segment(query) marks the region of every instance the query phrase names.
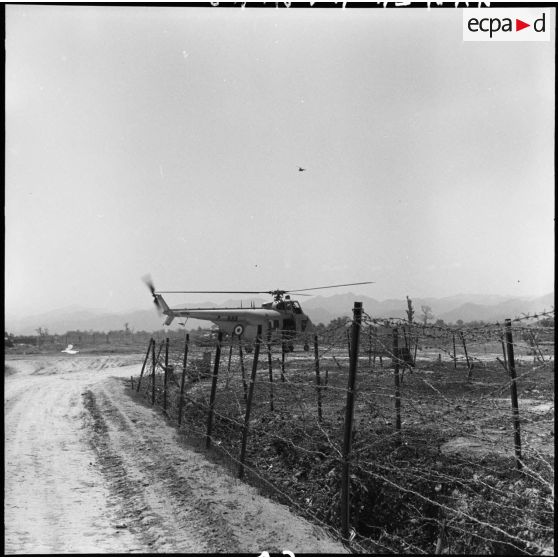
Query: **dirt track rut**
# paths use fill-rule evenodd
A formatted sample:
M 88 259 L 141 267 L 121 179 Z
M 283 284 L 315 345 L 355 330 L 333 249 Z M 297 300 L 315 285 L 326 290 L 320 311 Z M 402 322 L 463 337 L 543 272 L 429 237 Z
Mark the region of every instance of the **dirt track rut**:
M 6 554 L 23 553 L 250 553 L 290 551 L 296 553 L 347 553 L 342 546 L 285 508 L 257 494 L 256 490 L 238 481 L 221 467 L 209 462 L 201 455 L 177 444 L 175 431 L 157 412 L 130 399 L 125 393 L 123 378 L 127 378 L 139 368 L 124 357 L 47 357 L 7 362 L 17 372 L 5 377 L 5 550 Z

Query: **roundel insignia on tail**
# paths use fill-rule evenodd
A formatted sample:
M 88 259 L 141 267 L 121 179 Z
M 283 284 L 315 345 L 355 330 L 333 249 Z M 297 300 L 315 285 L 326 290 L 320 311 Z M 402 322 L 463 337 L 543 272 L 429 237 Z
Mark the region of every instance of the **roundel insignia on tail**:
M 233 329 L 233 334 L 239 337 L 243 334 L 244 330 L 244 326 L 241 324 L 237 324 Z

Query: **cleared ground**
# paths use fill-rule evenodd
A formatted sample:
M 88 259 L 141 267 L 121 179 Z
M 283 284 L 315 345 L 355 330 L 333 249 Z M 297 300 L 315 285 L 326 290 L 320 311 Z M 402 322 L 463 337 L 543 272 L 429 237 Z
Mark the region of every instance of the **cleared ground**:
M 5 554 L 124 553 L 252 553 L 289 551 L 296 553 L 346 553 L 344 547 L 304 520 L 292 514 L 287 508 L 259 495 L 255 489 L 235 479 L 224 469 L 177 442 L 175 429 L 168 425 L 157 411 L 133 401 L 126 393 L 128 379 L 139 371 L 141 356 L 34 356 L 30 358 L 11 358 L 6 361 L 5 388 Z

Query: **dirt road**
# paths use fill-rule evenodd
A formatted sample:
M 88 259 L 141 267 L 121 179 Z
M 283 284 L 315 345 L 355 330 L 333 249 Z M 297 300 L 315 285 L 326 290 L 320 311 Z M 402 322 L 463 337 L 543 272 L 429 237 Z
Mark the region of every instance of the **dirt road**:
M 131 400 L 125 393 L 123 379 L 139 372 L 138 357 L 64 355 L 7 360 L 11 373 L 5 377 L 5 554 L 120 553 L 247 553 L 276 552 L 345 554 L 345 548 L 287 509 L 257 494 L 256 490 L 236 480 L 227 471 L 177 443 L 175 430 L 166 424 L 158 413 Z

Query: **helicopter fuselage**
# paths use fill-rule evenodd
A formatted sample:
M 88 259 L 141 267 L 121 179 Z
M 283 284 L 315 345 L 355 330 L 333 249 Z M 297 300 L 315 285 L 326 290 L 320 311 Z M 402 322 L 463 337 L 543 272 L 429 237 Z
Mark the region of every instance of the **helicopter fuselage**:
M 275 334 L 280 334 L 286 337 L 292 337 L 298 333 L 308 332 L 312 324 L 310 319 L 302 310 L 298 302 L 294 300 L 280 300 L 264 304 L 259 308 L 228 307 L 216 308 L 169 308 L 161 295 L 156 296 L 166 317 L 165 325 L 169 325 L 174 318 L 190 318 L 210 321 L 218 326 L 223 333 L 247 339 L 255 339 L 258 326 L 262 325 L 262 333 L 265 339 L 269 331 Z

